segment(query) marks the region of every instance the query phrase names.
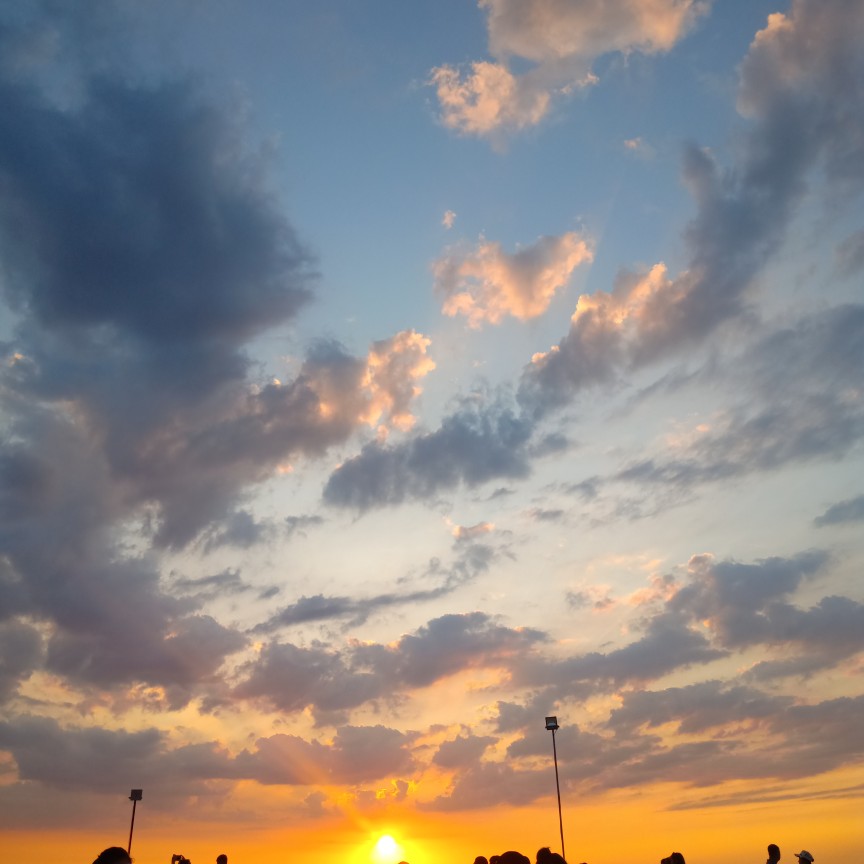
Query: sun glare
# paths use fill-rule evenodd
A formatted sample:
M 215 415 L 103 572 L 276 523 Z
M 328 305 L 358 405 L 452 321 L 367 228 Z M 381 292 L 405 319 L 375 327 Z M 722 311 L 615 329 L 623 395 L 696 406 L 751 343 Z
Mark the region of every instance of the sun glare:
M 391 835 L 382 835 L 377 841 L 374 847 L 372 855 L 372 861 L 376 864 L 396 864 L 400 859 L 402 855 L 402 848 Z

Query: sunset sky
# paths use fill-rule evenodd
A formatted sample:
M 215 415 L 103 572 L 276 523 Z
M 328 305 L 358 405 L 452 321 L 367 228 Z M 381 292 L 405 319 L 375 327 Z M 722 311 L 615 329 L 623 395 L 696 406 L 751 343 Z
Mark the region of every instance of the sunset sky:
M 653 864 L 678 849 L 690 864 L 762 863 L 768 842 L 779 843 L 786 864 L 804 847 L 822 864 L 859 864 L 864 844 L 864 5 L 856 0 L 6 0 L 0 4 L 0 840 L 3 860 L 90 862 L 103 847 L 128 843 L 131 788 L 142 788 L 132 852 L 138 864 L 168 864 L 171 856 L 263 864 L 471 864 L 475 855 L 560 846 L 552 741 L 543 717 L 555 714 L 565 845 L 570 864 Z

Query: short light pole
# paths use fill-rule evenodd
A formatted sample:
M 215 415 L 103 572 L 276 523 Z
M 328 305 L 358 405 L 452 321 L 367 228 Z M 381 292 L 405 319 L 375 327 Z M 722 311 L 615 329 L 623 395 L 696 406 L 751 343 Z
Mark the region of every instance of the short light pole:
M 557 760 L 557 752 L 555 740 L 555 732 L 559 727 L 556 716 L 547 716 L 545 719 L 545 729 L 552 732 L 553 751 L 553 755 L 555 770 L 556 788 L 557 796 L 562 858 L 566 858 L 564 843 L 563 823 L 559 780 Z
M 132 789 L 129 798 L 133 803 L 129 839 L 127 849 L 127 853 L 131 858 L 131 848 L 137 802 L 143 799 L 143 789 Z

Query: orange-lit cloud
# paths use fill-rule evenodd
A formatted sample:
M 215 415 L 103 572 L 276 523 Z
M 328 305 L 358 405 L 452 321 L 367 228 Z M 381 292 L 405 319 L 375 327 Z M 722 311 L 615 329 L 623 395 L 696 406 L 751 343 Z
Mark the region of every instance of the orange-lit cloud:
M 574 0 L 480 0 L 479 4 L 487 13 L 489 51 L 498 62 L 474 61 L 466 73 L 446 64 L 432 70 L 430 81 L 436 88 L 443 124 L 463 134 L 482 136 L 517 130 L 538 124 L 549 111 L 553 97 L 597 83 L 590 67 L 595 59 L 607 53 L 637 51 L 652 54 L 670 50 L 707 8 L 707 3 L 690 0 L 616 0 L 612 2 L 588 4 Z M 526 72 L 514 75 L 507 63 L 515 57 L 535 64 Z
M 520 129 L 538 123 L 548 110 L 550 95 L 528 80 L 515 76 L 502 64 L 482 61 L 472 63 L 468 74 L 463 75 L 458 69 L 446 65 L 433 69 L 429 83 L 434 84 L 441 109 L 441 119 L 446 126 L 466 135 L 484 135 L 502 128 Z
M 506 315 L 525 320 L 536 317 L 545 312 L 556 293 L 566 285 L 574 270 L 580 265 L 593 261 L 592 244 L 577 232 L 569 232 L 559 236 L 543 236 L 530 246 L 508 253 L 497 243 L 481 238 L 475 249 L 451 248 L 433 266 L 436 290 L 446 298 L 442 309 L 448 316 L 464 315 L 471 327 L 478 327 L 483 323 L 499 323 Z
M 385 415 L 394 427 L 403 430 L 409 429 L 414 423 L 414 417 L 411 412 L 411 402 L 422 392 L 417 382 L 435 368 L 435 364 L 426 352 L 432 340 L 412 330 L 403 331 L 388 339 L 375 342 L 367 355 L 366 370 L 362 382 L 368 401 L 367 407 L 362 416 L 363 421 L 372 425 Z

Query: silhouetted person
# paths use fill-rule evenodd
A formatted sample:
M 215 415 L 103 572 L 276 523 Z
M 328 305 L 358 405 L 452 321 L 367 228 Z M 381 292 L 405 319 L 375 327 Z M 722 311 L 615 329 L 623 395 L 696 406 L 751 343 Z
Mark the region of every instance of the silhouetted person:
M 549 847 L 541 847 L 536 854 L 536 864 L 566 864 L 566 862 L 562 855 L 556 852 L 552 852 Z
M 530 859 L 526 856 L 514 850 L 508 850 L 500 855 L 499 860 L 501 864 L 531 864 Z
M 489 864 L 489 863 L 486 857 L 482 855 L 475 856 L 474 864 Z
M 228 864 L 228 858 L 226 854 L 217 855 L 216 864 Z
M 670 856 L 671 864 L 685 864 L 685 860 L 683 854 L 679 852 L 673 852 Z
M 813 864 L 814 860 L 815 860 L 811 853 L 803 849 L 800 853 L 795 853 L 798 860 L 799 864 Z
M 769 844 L 767 848 L 768 856 L 765 864 L 776 864 L 780 861 L 781 855 L 779 847 L 775 844 Z
M 102 851 L 94 861 L 93 864 L 131 864 L 131 859 L 126 849 L 115 846 L 109 847 Z

